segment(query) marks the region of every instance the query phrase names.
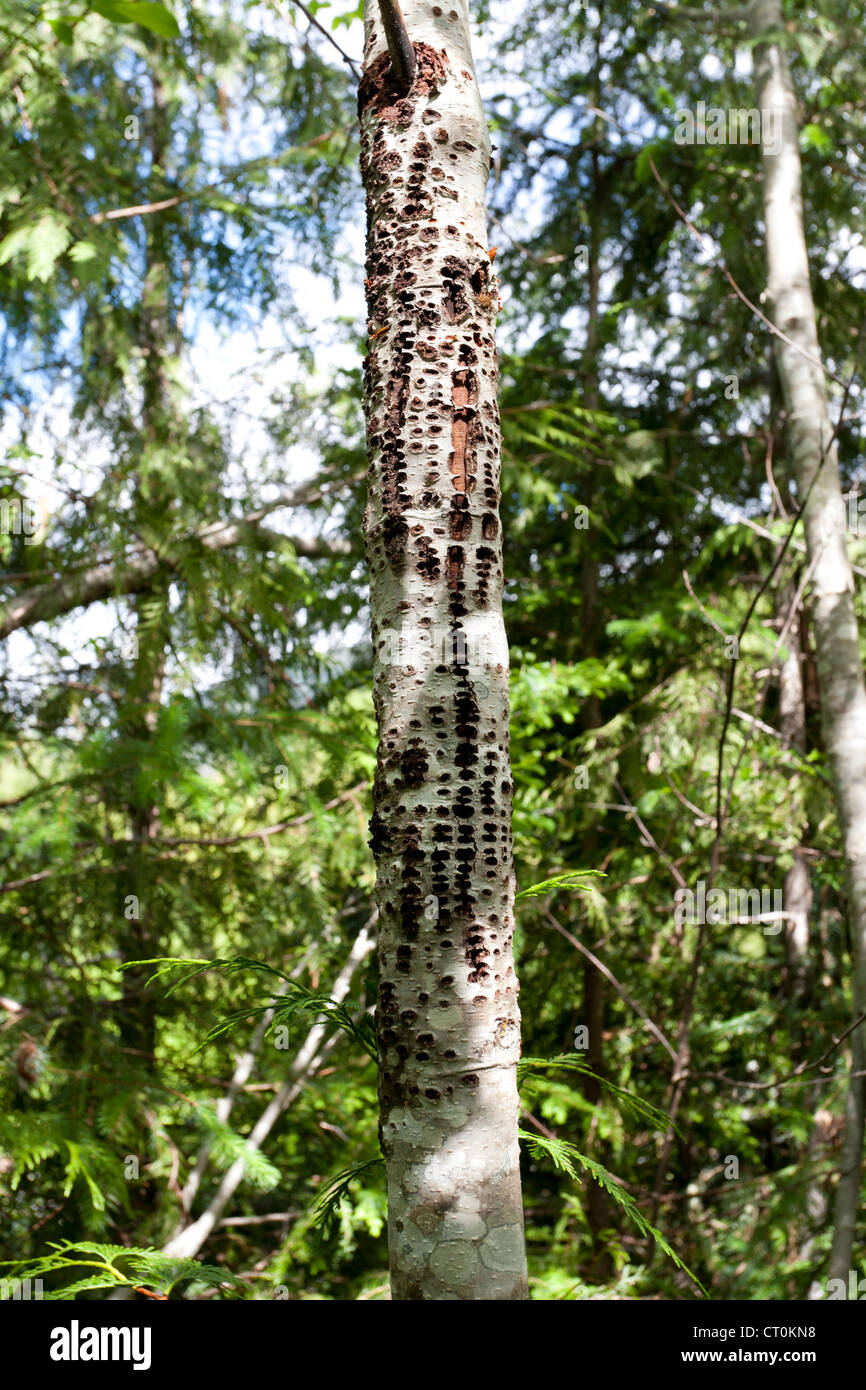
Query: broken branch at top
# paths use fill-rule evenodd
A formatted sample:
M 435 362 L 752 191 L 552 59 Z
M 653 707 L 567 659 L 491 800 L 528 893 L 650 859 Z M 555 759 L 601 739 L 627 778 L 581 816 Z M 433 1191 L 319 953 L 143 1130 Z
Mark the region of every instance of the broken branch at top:
M 410 90 L 415 73 L 416 63 L 413 45 L 409 37 L 398 0 L 378 0 L 392 67 L 400 91 L 404 95 Z

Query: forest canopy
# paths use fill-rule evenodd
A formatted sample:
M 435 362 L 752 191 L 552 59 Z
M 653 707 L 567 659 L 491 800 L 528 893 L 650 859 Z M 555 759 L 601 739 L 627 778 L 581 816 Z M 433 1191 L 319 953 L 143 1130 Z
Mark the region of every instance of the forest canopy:
M 863 1144 L 866 1073 L 866 691 L 863 674 L 866 103 L 863 5 L 754 0 L 741 9 L 596 3 L 324 3 L 314 0 L 0 0 L 0 1279 L 64 1300 L 833 1300 L 866 1275 Z

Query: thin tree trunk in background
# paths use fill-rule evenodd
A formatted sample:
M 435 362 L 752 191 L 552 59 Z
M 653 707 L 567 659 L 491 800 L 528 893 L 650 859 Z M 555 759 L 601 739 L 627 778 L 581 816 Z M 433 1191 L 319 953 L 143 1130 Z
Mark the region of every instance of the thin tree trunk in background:
M 785 993 L 796 1003 L 805 1008 L 812 984 L 810 925 L 813 892 L 805 849 L 808 843 L 809 819 L 800 768 L 789 782 L 789 818 L 796 833 L 793 862 L 786 874 L 784 883 L 786 976 Z M 779 697 L 780 731 L 784 746 L 805 757 L 807 750 L 807 716 L 803 665 L 805 637 L 802 607 L 801 576 L 799 567 L 775 592 L 776 627 L 783 634 L 786 653 L 779 670 Z M 822 1085 L 811 1087 L 811 1100 L 803 1099 L 803 1109 L 812 1110 L 814 1118 L 804 1157 L 807 1184 L 803 1215 L 804 1236 L 798 1257 L 804 1264 L 812 1260 L 818 1235 L 825 1229 L 829 1208 L 826 1179 L 829 1127 L 833 1117 L 822 1107 Z M 770 363 L 771 393 L 769 455 L 777 472 L 781 452 L 784 456 L 784 405 L 778 371 L 771 349 Z M 773 489 L 780 517 L 788 519 L 796 504 L 789 463 L 784 457 L 787 506 L 773 480 Z M 807 1035 L 795 1033 L 792 1059 L 795 1063 L 806 1060 Z M 813 1279 L 809 1296 L 819 1287 Z
M 160 834 L 160 814 L 154 791 L 143 797 L 136 790 L 129 802 L 132 872 L 128 887 L 135 903 L 124 914 L 124 930 L 119 944 L 124 961 L 152 959 L 160 953 L 158 923 L 152 901 L 156 880 L 148 855 L 148 843 Z M 165 650 L 160 636 L 146 631 L 138 602 L 136 606 L 135 631 L 138 646 L 129 693 L 137 708 L 127 733 L 140 744 L 150 742 L 156 731 L 165 670 Z M 119 1017 L 120 1032 L 125 1047 L 134 1055 L 144 1057 L 148 1066 L 153 1066 L 156 1040 L 156 995 L 145 986 L 153 968 L 144 966 L 124 970 Z M 130 774 L 131 782 L 137 781 L 138 767 L 136 762 Z
M 407 94 L 398 89 L 376 0 L 366 0 L 364 73 L 359 88 L 363 174 L 368 210 L 367 279 L 370 343 L 364 388 L 370 480 L 365 530 L 371 589 L 375 705 L 380 738 L 371 825 L 380 915 L 378 1007 L 380 1134 L 387 1170 L 391 1281 L 394 1299 L 501 1300 L 528 1297 L 518 1152 L 516 1071 L 520 1033 L 512 944 L 514 926 L 507 644 L 502 616 L 503 564 L 499 506 L 500 438 L 494 334 L 497 302 L 486 237 L 485 194 L 491 147 L 472 63 L 467 0 L 452 0 L 445 9 L 407 0 L 403 11 L 417 66 Z
M 808 1179 L 806 1191 L 804 1219 L 806 1234 L 799 1252 L 799 1258 L 804 1263 L 811 1259 L 818 1236 L 825 1230 L 829 1210 L 827 1172 L 833 1161 L 831 1154 L 834 1117 L 823 1105 L 820 1085 L 812 1088 L 814 1103 L 814 1118 L 804 1161 Z M 820 1280 L 812 1278 L 806 1297 L 811 1300 L 821 1300 L 825 1295 L 826 1291 Z
M 157 880 L 149 856 L 148 843 L 160 834 L 159 787 L 140 787 L 138 769 L 145 759 L 141 749 L 152 741 L 157 728 L 164 681 L 167 644 L 168 583 L 163 577 L 149 598 L 140 596 L 134 600 L 135 642 L 128 696 L 134 710 L 127 726 L 128 737 L 139 745 L 139 756 L 133 759 L 129 813 L 133 844 L 131 890 L 134 901 L 133 915 L 126 915 L 121 950 L 125 961 L 148 959 L 159 955 L 160 925 L 152 903 Z M 170 437 L 171 400 L 166 359 L 177 352 L 169 318 L 169 231 L 163 219 L 147 223 L 146 257 L 147 271 L 140 310 L 142 355 L 141 456 L 135 487 L 135 509 L 142 517 L 142 526 L 158 525 L 167 512 L 165 468 L 162 453 Z M 146 986 L 150 967 L 137 967 L 124 972 L 120 1019 L 121 1036 L 127 1049 L 153 1064 L 156 1040 L 156 998 Z M 169 143 L 168 111 L 162 82 L 153 78 L 150 143 L 151 167 L 163 167 Z
M 260 1149 L 280 1116 L 294 1101 L 303 1089 L 308 1077 L 318 1070 L 341 1037 L 340 1030 L 326 1037 L 329 1024 L 323 1021 L 314 1024 L 291 1065 L 287 1078 L 260 1116 L 247 1139 L 248 1149 Z M 180 1228 L 162 1248 L 164 1254 L 182 1258 L 194 1258 L 202 1248 L 221 1218 L 247 1171 L 247 1161 L 242 1157 L 236 1160 L 222 1177 L 206 1208 L 196 1220 Z M 358 935 L 347 960 L 335 982 L 330 996 L 336 1002 L 342 1002 L 348 994 L 355 972 L 374 947 L 371 918 Z
M 784 924 L 786 964 L 785 993 L 802 1001 L 809 988 L 811 977 L 810 947 L 811 881 L 804 849 L 808 842 L 808 820 L 802 770 L 797 770 L 789 783 L 791 829 L 797 831 L 793 862 L 785 876 L 783 899 L 787 916 Z M 780 732 L 784 746 L 804 757 L 807 750 L 807 720 L 803 665 L 805 636 L 802 618 L 802 578 L 799 568 L 774 591 L 776 623 L 779 632 L 785 634 L 784 646 L 785 654 L 779 669 L 779 698 Z M 781 518 L 788 518 L 797 505 L 789 461 L 785 452 L 785 411 L 782 387 L 774 353 L 770 344 L 770 426 L 768 449 L 774 505 Z M 773 471 L 784 476 L 787 505 L 772 476 Z
M 259 1020 L 248 1048 L 238 1057 L 230 1084 L 225 1095 L 218 1100 L 215 1107 L 217 1118 L 224 1124 L 228 1123 L 237 1097 L 248 1080 L 267 1031 L 273 1019 L 273 1010 L 268 1010 Z M 213 1141 L 208 1135 L 201 1146 L 195 1163 L 181 1192 L 181 1209 L 187 1215 L 191 1210 L 208 1165 Z M 287 981 L 281 981 L 275 992 L 275 997 L 285 994 L 289 986 Z M 292 980 L 299 977 L 306 962 L 302 961 L 291 973 Z
M 786 992 L 795 998 L 804 996 L 809 986 L 810 974 L 810 920 L 812 892 L 809 870 L 802 846 L 809 822 L 801 789 L 802 773 L 796 772 L 790 784 L 789 820 L 797 835 L 793 861 L 785 876 L 783 898 L 785 910 Z M 792 580 L 786 583 L 776 597 L 778 629 L 787 632 L 784 645 L 786 653 L 779 672 L 780 730 L 784 745 L 802 755 L 806 754 L 806 713 L 802 669 L 802 643 L 799 611 L 792 612 L 795 604 L 799 610 L 798 585 Z
M 786 993 L 803 1008 L 811 987 L 813 970 L 810 955 L 810 920 L 813 895 L 808 865 L 804 852 L 808 820 L 804 796 L 800 788 L 803 773 L 797 772 L 790 785 L 790 820 L 796 825 L 798 842 L 794 850 L 794 860 L 785 877 L 784 885 L 786 969 Z M 802 665 L 802 631 L 799 610 L 791 617 L 793 606 L 799 605 L 797 580 L 793 578 L 786 583 L 776 597 L 779 631 L 787 629 L 785 644 L 787 653 L 779 672 L 780 730 L 785 746 L 805 755 L 807 748 L 806 709 Z M 829 1148 L 828 1134 L 833 1118 L 823 1107 L 822 1086 L 811 1087 L 814 1116 L 804 1160 L 807 1181 L 803 1217 L 806 1234 L 799 1251 L 799 1259 L 804 1263 L 812 1259 L 817 1237 L 825 1227 L 829 1209 L 826 1178 L 826 1161 Z M 804 1058 L 805 1041 L 795 1037 L 792 1059 L 799 1064 Z M 819 1285 L 812 1280 L 810 1297 Z M 806 1099 L 803 1104 L 808 1111 L 811 1103 Z
M 773 322 L 791 341 L 772 339 L 784 395 L 791 452 L 799 499 L 806 499 L 804 522 L 809 559 L 813 566 L 812 604 L 825 744 L 834 782 L 848 881 L 848 913 L 853 965 L 853 1002 L 856 1017 L 866 1011 L 866 700 L 853 595 L 853 577 L 842 530 L 844 511 L 811 290 L 803 217 L 796 100 L 785 50 L 772 41 L 756 46 L 756 106 L 774 114 L 782 139 L 762 146 L 769 297 Z M 828 1277 L 846 1279 L 851 1263 L 860 1187 L 864 1118 L 864 1068 L 866 1024 L 851 1034 L 851 1069 L 840 1177 L 834 1204 L 834 1233 Z M 748 12 L 753 39 L 785 30 L 780 0 L 753 0 Z

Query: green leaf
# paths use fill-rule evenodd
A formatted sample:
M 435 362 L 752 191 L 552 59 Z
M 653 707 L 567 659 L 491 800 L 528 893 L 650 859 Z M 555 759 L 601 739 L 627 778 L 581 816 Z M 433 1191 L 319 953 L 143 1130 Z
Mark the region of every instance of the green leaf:
M 635 164 L 635 176 L 638 183 L 645 183 L 654 178 L 650 161 L 651 157 L 656 164 L 658 163 L 659 144 L 649 143 L 639 151 Z
M 575 1180 L 580 1181 L 577 1169 L 583 1168 L 630 1218 L 641 1234 L 651 1238 L 676 1266 L 684 1271 L 707 1297 L 707 1291 L 656 1227 L 651 1224 L 643 1214 L 632 1196 L 626 1192 L 614 1175 L 602 1165 L 583 1154 L 573 1145 L 557 1138 L 549 1138 L 523 1130 L 518 1130 L 518 1137 L 524 1141 L 535 1157 L 548 1156 L 556 1167 Z
M 592 885 L 583 881 L 589 877 L 605 877 L 604 872 L 592 870 L 584 871 L 570 871 L 540 882 L 516 893 L 516 901 L 528 898 L 543 896 L 560 889 L 566 889 L 587 892 L 591 891 Z
M 803 31 L 798 28 L 794 35 L 797 46 L 808 68 L 815 69 L 818 65 L 827 49 L 831 37 L 827 35 L 820 38 L 813 34 Z
M 68 253 L 71 260 L 77 262 L 85 262 L 91 260 L 97 256 L 97 248 L 89 241 L 83 240 L 73 244 L 70 248 Z
M 677 1136 L 681 1138 L 681 1131 L 666 1113 L 640 1097 L 592 1071 L 584 1057 L 572 1054 L 565 1054 L 552 1058 L 523 1057 L 518 1060 L 517 1069 L 518 1088 L 534 1074 L 542 1074 L 551 1070 L 572 1070 L 591 1077 L 620 1102 L 623 1110 L 628 1112 L 634 1119 L 647 1123 L 663 1134 L 672 1128 Z
M 159 3 L 150 3 L 150 0 L 90 0 L 90 8 L 113 23 L 136 23 L 162 37 L 175 38 L 180 37 L 180 30 L 176 19 L 166 7 Z
M 77 1299 L 81 1293 L 99 1289 L 120 1287 L 125 1283 L 109 1271 L 103 1273 L 99 1272 L 67 1285 L 61 1289 L 44 1295 L 45 1301 L 69 1301 Z
M 227 1297 L 242 1296 L 244 1282 L 225 1270 L 212 1265 L 202 1264 L 193 1259 L 172 1257 L 151 1248 L 105 1245 L 85 1240 L 72 1242 L 49 1242 L 49 1253 L 23 1261 L 2 1263 L 10 1267 L 10 1274 L 17 1278 L 37 1277 L 46 1274 L 58 1274 L 84 1267 L 95 1271 L 80 1280 L 45 1295 L 46 1300 L 71 1300 L 83 1291 L 128 1285 L 134 1282 L 168 1296 L 181 1281 L 193 1280 L 207 1287 L 220 1288 Z M 116 1266 L 123 1260 L 131 1267 L 132 1279 Z
M 822 154 L 827 154 L 833 149 L 833 143 L 828 133 L 819 126 L 813 123 L 804 125 L 800 132 L 800 146 L 802 150 L 814 149 Z
M 66 248 L 71 238 L 65 220 L 54 214 L 44 215 L 32 230 L 27 242 L 28 259 L 27 270 L 28 278 L 45 282 L 51 277 L 55 264 Z
M 65 19 L 53 19 L 48 21 L 50 27 L 60 42 L 66 45 L 72 45 L 74 38 L 74 31 L 71 25 Z
M 15 228 L 0 243 L 0 266 L 5 265 L 21 250 L 25 248 L 31 236 L 33 229 L 30 225 Z
M 326 1235 L 333 1231 L 342 1202 L 353 1182 L 363 1174 L 384 1165 L 384 1159 L 380 1156 L 361 1161 L 343 1170 L 330 1179 L 318 1197 L 315 1206 L 314 1224 L 322 1229 Z
M 264 1154 L 219 1118 L 214 1110 L 204 1103 L 200 1103 L 195 1109 L 195 1118 L 207 1135 L 211 1157 L 216 1166 L 226 1172 L 238 1159 L 244 1164 L 244 1180 L 251 1186 L 262 1191 L 270 1190 L 277 1186 L 281 1176 L 280 1171 Z
M 360 0 L 359 4 L 353 9 L 345 14 L 336 16 L 332 21 L 332 29 L 335 30 L 341 26 L 350 27 L 353 22 L 362 20 L 364 7 L 363 0 Z

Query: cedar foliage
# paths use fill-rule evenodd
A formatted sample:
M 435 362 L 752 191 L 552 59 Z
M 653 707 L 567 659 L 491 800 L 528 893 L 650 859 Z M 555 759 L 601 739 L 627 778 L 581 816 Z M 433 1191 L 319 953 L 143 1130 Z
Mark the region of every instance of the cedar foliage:
M 0 537 L 1 604 L 39 587 L 67 591 L 96 563 L 114 566 L 109 596 L 10 635 L 0 656 L 0 1275 L 45 1278 L 53 1297 L 101 1296 L 120 1282 L 161 1297 L 381 1298 L 385 1295 L 384 1193 L 378 1152 L 370 958 L 336 1010 L 331 987 L 373 906 L 367 823 L 375 752 L 366 584 L 360 547 L 363 479 L 360 199 L 352 70 L 299 10 L 261 3 L 163 7 L 84 3 L 0 3 L 0 344 L 4 517 L 46 515 L 32 533 L 8 524 Z M 568 12 L 546 0 L 498 16 L 479 7 L 480 73 L 497 153 L 488 199 L 503 301 L 499 325 L 506 551 L 523 1046 L 524 1188 L 532 1297 L 738 1298 L 801 1298 L 822 1275 L 845 1096 L 850 956 L 838 828 L 825 765 L 805 603 L 806 751 L 787 748 L 780 736 L 778 595 L 805 580 L 799 531 L 767 584 L 795 512 L 767 331 L 719 268 L 757 305 L 765 282 L 756 150 L 674 143 L 677 108 L 751 106 L 744 34 L 610 1 Z M 788 42 L 800 104 L 806 224 L 823 349 L 833 383 L 843 484 L 855 490 L 863 477 L 861 199 L 863 6 L 822 3 L 790 14 Z M 730 659 L 723 638 L 741 634 L 721 760 L 725 810 L 718 887 L 780 888 L 797 850 L 805 849 L 813 893 L 808 968 L 795 980 L 784 937 L 752 924 L 714 927 L 698 980 L 689 1084 L 658 1205 L 652 1199 L 672 1067 L 669 1051 L 688 991 L 695 929 L 675 923 L 674 890 L 709 875 Z M 209 1157 L 195 1215 L 239 1156 L 247 1170 L 226 1217 L 281 1219 L 217 1227 L 195 1265 L 159 1255 L 181 1218 L 181 1193 L 204 1143 Z M 258 1151 L 245 1140 L 314 1021 L 324 1014 L 341 1039 Z M 122 981 L 141 957 L 209 964 L 190 978 L 134 972 L 139 1005 L 153 1019 L 153 1051 L 131 1045 Z M 590 977 L 576 940 L 603 962 L 601 1042 L 591 1065 L 574 1046 Z M 216 1110 L 257 1021 L 270 1006 L 274 1015 L 227 1121 Z M 146 413 L 153 295 L 163 307 L 161 409 Z M 358 54 L 357 14 L 312 6 L 340 45 Z M 160 580 L 132 599 L 121 579 L 143 551 L 157 554 Z M 233 546 L 208 548 L 201 528 L 247 520 Z M 141 684 L 145 664 L 164 662 L 156 707 Z M 153 811 L 155 833 L 135 841 L 132 806 Z M 604 1187 L 603 1224 L 589 1220 L 588 1186 Z M 165 201 L 163 211 L 110 219 L 105 213 Z M 866 566 L 864 538 L 851 535 L 852 560 Z M 708 240 L 700 248 L 675 202 Z M 162 111 L 166 147 L 152 156 Z M 291 488 L 302 500 L 268 511 Z

